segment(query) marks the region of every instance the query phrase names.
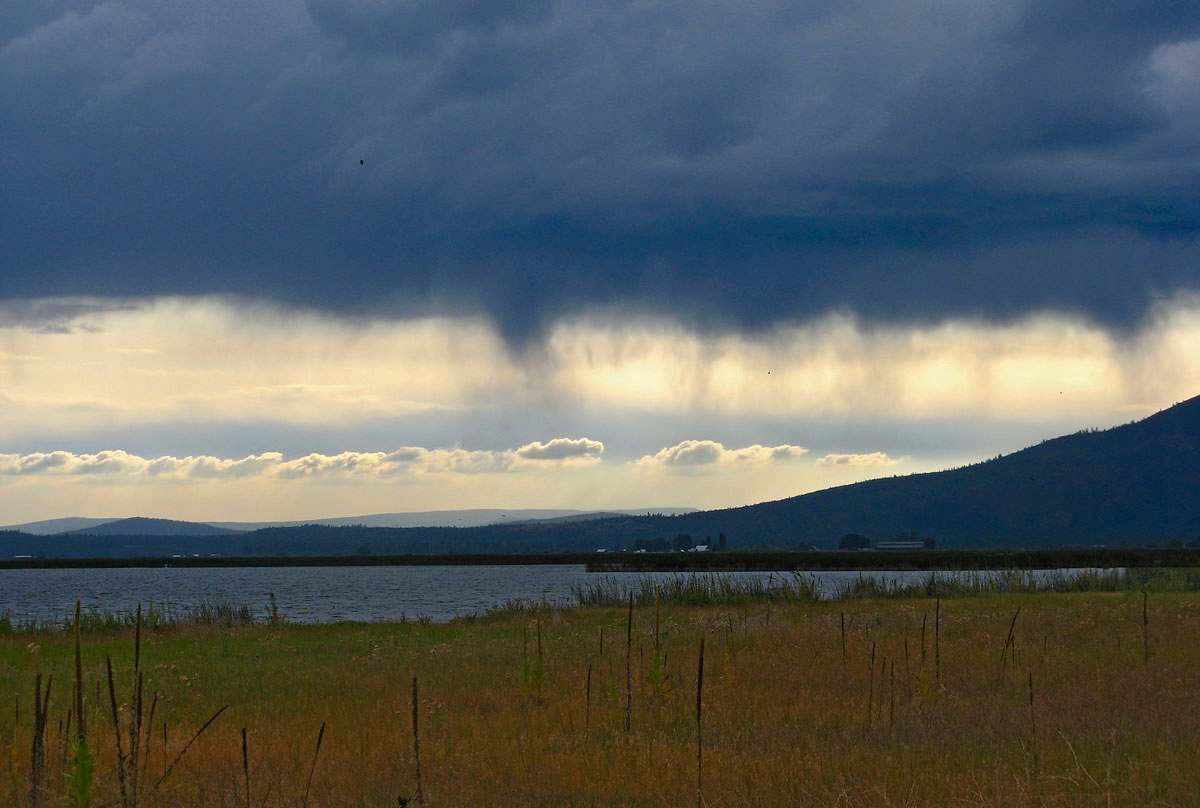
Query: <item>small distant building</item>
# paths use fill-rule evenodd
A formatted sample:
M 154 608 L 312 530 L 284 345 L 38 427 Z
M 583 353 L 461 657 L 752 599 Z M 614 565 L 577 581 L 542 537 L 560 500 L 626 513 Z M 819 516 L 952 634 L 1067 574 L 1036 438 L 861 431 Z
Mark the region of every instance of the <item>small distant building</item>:
M 701 545 L 697 545 L 687 550 L 686 552 L 708 552 L 710 548 L 706 543 Z
M 936 549 L 936 544 L 934 540 L 929 538 L 924 539 L 906 536 L 890 540 L 885 540 L 877 542 L 876 549 L 882 551 L 911 551 Z

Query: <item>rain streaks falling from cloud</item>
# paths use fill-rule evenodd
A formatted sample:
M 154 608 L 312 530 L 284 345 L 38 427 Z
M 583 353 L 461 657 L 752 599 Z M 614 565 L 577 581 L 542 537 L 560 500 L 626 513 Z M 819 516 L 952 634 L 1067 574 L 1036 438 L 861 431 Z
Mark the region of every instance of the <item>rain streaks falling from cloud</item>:
M 460 419 L 497 406 L 581 418 L 592 412 L 665 413 L 710 413 L 734 417 L 866 417 L 917 421 L 964 413 L 976 418 L 1031 420 L 1067 415 L 1115 421 L 1187 398 L 1200 387 L 1200 300 L 1184 296 L 1160 305 L 1139 332 L 1118 332 L 1070 315 L 1043 313 L 1005 323 L 953 319 L 925 326 L 879 327 L 841 314 L 783 326 L 755 336 L 734 332 L 702 333 L 677 320 L 594 317 L 559 321 L 541 343 L 520 352 L 511 350 L 488 324 L 471 319 L 368 321 L 302 314 L 220 299 L 161 299 L 99 311 L 76 304 L 73 316 L 30 322 L 28 317 L 0 320 L 0 425 L 7 435 L 66 434 L 100 424 L 223 423 L 254 417 L 278 423 L 351 426 L 381 418 Z M 528 458 L 549 459 L 574 447 L 553 442 L 528 448 Z

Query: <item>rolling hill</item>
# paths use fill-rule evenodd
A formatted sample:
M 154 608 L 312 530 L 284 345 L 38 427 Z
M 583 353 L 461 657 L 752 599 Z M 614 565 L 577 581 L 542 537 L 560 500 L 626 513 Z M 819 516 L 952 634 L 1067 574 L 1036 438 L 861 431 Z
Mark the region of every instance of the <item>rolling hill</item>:
M 234 535 L 240 532 L 203 523 L 140 517 L 131 517 L 69 531 L 66 535 L 111 536 L 199 536 Z
M 543 520 L 581 520 L 652 513 L 659 514 L 677 514 L 695 512 L 695 508 L 670 507 L 594 512 L 571 509 L 509 509 L 489 508 L 389 513 L 283 521 L 229 522 L 223 521 L 187 522 L 139 517 L 132 521 L 127 518 L 68 517 L 4 526 L 0 530 L 13 531 L 42 536 L 68 534 L 117 535 L 151 535 L 157 523 L 167 523 L 161 527 L 168 531 L 156 535 L 183 535 L 183 525 L 197 525 L 196 529 L 186 528 L 188 535 L 212 534 L 204 528 L 213 527 L 235 532 L 246 532 L 268 528 L 319 525 L 335 527 L 405 528 L 418 527 L 472 527 Z M 106 524 L 117 526 L 102 529 Z
M 92 528 L 119 520 L 115 518 L 65 517 L 5 526 L 1 530 L 18 531 L 32 535 L 55 535 Z
M 306 525 L 318 525 L 334 527 L 410 528 L 421 527 L 478 527 L 499 524 L 561 519 L 568 520 L 591 519 L 614 516 L 653 513 L 666 513 L 671 514 L 695 512 L 695 508 L 648 508 L 607 512 L 590 512 L 572 509 L 514 509 L 479 508 L 473 509 L 386 513 L 356 516 L 270 522 L 210 522 L 215 526 L 241 531 L 280 527 L 294 527 Z
M 756 546 L 789 547 L 808 545 L 833 546 L 844 533 L 860 533 L 879 540 L 910 531 L 936 539 L 939 546 L 952 548 L 1021 547 L 1055 547 L 1126 543 L 1135 545 L 1172 540 L 1193 541 L 1200 537 L 1200 397 L 1195 397 L 1140 421 L 1104 430 L 1087 430 L 1049 440 L 1014 453 L 964 467 L 937 472 L 876 479 L 744 507 L 659 517 L 617 517 L 570 524 L 550 523 L 492 528 L 489 532 L 497 546 L 541 546 L 577 550 L 630 545 L 633 541 L 686 533 L 699 540 L 725 533 L 732 548 Z
M 725 532 L 734 546 L 757 544 L 784 546 L 810 542 L 826 546 L 845 533 L 858 532 L 879 540 L 907 530 L 935 538 L 942 547 L 1036 546 L 1046 547 L 1148 542 L 1200 538 L 1200 397 L 1195 397 L 1143 420 L 1106 430 L 1084 431 L 1046 441 L 1020 451 L 966 467 L 937 472 L 878 479 L 739 508 L 685 515 L 662 523 L 662 528 L 702 535 Z M 616 533 L 641 533 L 624 519 L 607 525 Z

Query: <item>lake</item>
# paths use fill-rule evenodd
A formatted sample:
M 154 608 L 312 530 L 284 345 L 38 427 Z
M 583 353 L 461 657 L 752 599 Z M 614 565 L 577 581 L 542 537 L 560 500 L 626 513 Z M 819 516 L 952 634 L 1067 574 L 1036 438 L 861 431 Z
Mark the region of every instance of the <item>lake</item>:
M 86 607 L 112 612 L 131 611 L 140 603 L 178 612 L 207 602 L 249 606 L 257 616 L 266 616 L 271 593 L 284 617 L 295 622 L 378 621 L 424 618 L 439 621 L 486 612 L 515 601 L 567 605 L 573 603 L 572 588 L 601 577 L 628 586 L 646 578 L 670 578 L 681 573 L 587 573 L 582 565 L 514 565 L 510 566 L 456 566 L 44 569 L 0 570 L 0 614 L 6 613 L 16 622 L 61 620 L 70 614 L 77 598 Z M 831 591 L 840 582 L 866 577 L 899 582 L 925 581 L 929 572 L 893 571 L 828 571 L 811 573 L 823 591 Z M 722 572 L 730 578 L 790 578 L 791 573 L 749 572 Z M 988 572 L 938 572 L 939 577 L 992 575 Z

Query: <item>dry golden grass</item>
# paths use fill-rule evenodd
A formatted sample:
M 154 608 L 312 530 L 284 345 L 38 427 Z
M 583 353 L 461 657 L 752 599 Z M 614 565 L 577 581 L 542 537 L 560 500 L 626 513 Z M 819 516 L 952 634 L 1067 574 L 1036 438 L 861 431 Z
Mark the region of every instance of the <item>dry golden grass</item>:
M 142 806 L 246 806 L 241 729 L 246 728 L 251 806 L 301 806 L 320 726 L 328 722 L 307 803 L 312 806 L 393 806 L 416 793 L 411 716 L 411 677 L 420 680 L 420 771 L 427 806 L 671 806 L 696 805 L 695 686 L 699 637 L 705 636 L 703 802 L 709 806 L 1200 805 L 1200 594 L 1155 594 L 1149 600 L 1149 659 L 1144 659 L 1141 594 L 990 595 L 942 601 L 940 632 L 935 632 L 933 601 L 915 600 L 662 609 L 660 646 L 666 662 L 654 660 L 654 608 L 634 612 L 632 730 L 625 734 L 625 610 L 597 608 L 507 613 L 443 625 L 415 624 L 163 629 L 145 633 L 141 647 L 147 699 L 158 693 Z M 41 805 L 64 805 L 64 717 L 71 702 L 72 637 L 64 632 L 0 637 L 0 804 L 28 807 L 35 673 L 54 676 L 46 733 L 46 786 Z M 123 722 L 131 712 L 133 645 L 131 632 L 84 635 L 83 649 L 87 723 L 101 805 L 120 804 L 104 659 L 112 656 Z M 151 788 L 166 764 L 209 716 L 226 703 L 230 708 L 199 738 L 159 789 Z M 545 673 L 529 662 L 540 620 Z M 584 734 L 588 665 L 591 672 L 590 730 Z M 935 668 L 934 633 L 940 633 L 940 678 Z M 845 613 L 847 659 L 841 650 L 841 613 Z

